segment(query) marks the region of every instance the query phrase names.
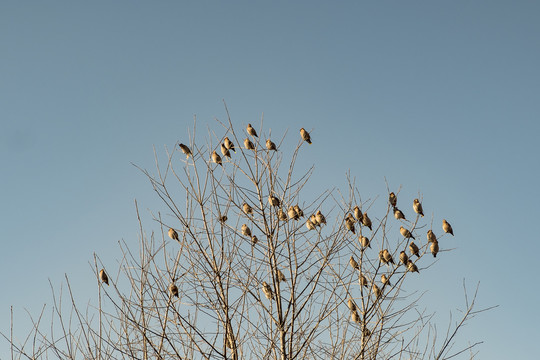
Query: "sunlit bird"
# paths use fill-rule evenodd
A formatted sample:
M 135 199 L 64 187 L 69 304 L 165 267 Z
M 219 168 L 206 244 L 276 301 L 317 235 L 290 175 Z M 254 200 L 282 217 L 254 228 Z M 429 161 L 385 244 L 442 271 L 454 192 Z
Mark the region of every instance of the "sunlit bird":
M 315 214 L 312 214 L 309 219 L 312 223 L 316 226 L 320 225 L 319 222 L 318 222 Z
M 222 160 L 220 156 L 215 152 L 217 151 L 213 151 L 212 156 L 212 160 L 213 162 L 222 166 Z
M 231 158 L 229 157 L 231 157 L 229 149 L 227 149 L 227 147 L 223 144 L 221 144 L 221 152 L 223 156 Z
M 357 311 L 355 310 L 357 309 L 355 304 L 352 299 L 349 299 L 347 305 L 348 303 L 348 307 L 353 313 L 353 311 Z
M 411 241 L 410 245 L 409 243 L 409 248 L 411 255 L 417 255 L 415 256 L 420 257 L 419 254 L 419 249 L 417 245 L 413 242 Z
M 384 285 L 392 286 L 391 285 L 389 278 L 384 274 L 382 274 L 381 277 L 381 283 Z
M 251 206 L 249 204 L 245 203 L 243 205 L 243 211 L 246 215 L 250 215 L 253 214 L 253 210 Z
M 304 217 L 304 213 L 303 212 L 298 205 L 295 205 L 294 208 L 295 212 L 297 213 L 299 217 Z
M 433 256 L 436 257 L 438 252 L 439 252 L 439 247 L 438 240 L 437 242 L 436 240 L 431 243 L 430 249 Z
M 170 295 L 170 296 L 174 296 L 178 298 L 179 296 L 179 291 L 177 286 L 173 283 L 171 283 L 168 288 Z
M 299 218 L 299 214 L 296 212 L 294 207 L 292 206 L 291 205 L 288 209 L 287 213 L 290 219 L 298 220 Z
M 270 286 L 265 282 L 262 283 L 262 288 L 263 292 L 265 295 L 268 300 L 269 298 L 269 300 L 274 298 L 274 294 Z
M 345 221 L 346 228 L 354 234 L 355 234 L 355 230 L 354 221 L 355 220 L 347 218 Z
M 401 251 L 399 256 L 400 260 L 401 263 L 405 265 L 406 265 L 409 259 L 405 251 Z
M 388 250 L 389 249 L 384 249 L 383 252 L 383 256 L 386 264 L 387 263 L 395 264 L 395 263 L 391 254 Z
M 171 239 L 179 241 L 178 233 L 172 228 L 171 227 L 168 231 L 168 235 Z
M 397 198 L 394 192 L 391 192 L 389 195 L 389 202 L 392 207 L 396 207 L 397 203 Z
M 380 250 L 378 254 L 379 261 L 382 263 L 386 264 L 387 262 L 384 256 L 384 251 L 382 250 Z
M 432 242 L 437 241 L 437 240 L 436 236 L 432 230 L 428 230 L 427 234 L 427 238 L 428 242 Z
M 270 150 L 276 151 L 277 149 L 275 143 L 274 143 L 269 139 L 267 139 L 266 142 L 266 147 L 269 151 Z
M 254 144 L 247 138 L 244 141 L 244 147 L 248 150 L 254 150 L 255 148 Z
M 251 232 L 250 228 L 245 224 L 243 224 L 241 228 L 241 231 L 243 235 L 251 238 L 252 233 Z
M 104 269 L 101 269 L 99 273 L 99 277 L 101 281 L 107 285 L 109 285 L 108 277 Z
M 356 323 L 360 323 L 361 321 L 360 317 L 357 311 L 355 310 L 356 311 L 351 311 L 351 320 Z
M 412 260 L 408 260 L 407 265 L 407 270 L 410 272 L 415 272 L 419 273 L 418 267 L 417 266 Z
M 186 156 L 186 159 L 193 154 L 188 146 L 181 143 L 180 142 L 179 146 L 182 151 Z
M 394 217 L 399 220 L 400 219 L 406 220 L 405 216 L 401 210 L 400 210 L 396 207 L 394 207 Z
M 422 205 L 419 201 L 418 199 L 414 199 L 413 202 L 413 208 L 415 212 L 423 217 L 424 215 Z
M 287 216 L 283 210 L 281 209 L 279 209 L 277 215 L 278 215 L 278 219 L 282 221 L 287 221 Z
M 257 244 L 258 240 L 257 236 L 253 235 L 251 238 L 252 243 L 253 245 Z
M 227 136 L 226 138 L 225 136 L 224 143 L 225 147 L 228 149 L 234 151 L 232 152 L 236 152 L 235 149 L 234 145 Z
M 277 273 L 277 277 L 278 281 L 283 282 L 281 281 L 286 281 L 286 277 L 285 276 L 280 269 L 279 271 L 278 269 Z
M 370 239 L 364 236 L 360 236 L 359 239 L 361 246 L 364 248 L 368 247 L 371 248 L 370 243 Z
M 400 233 L 406 238 L 410 238 L 415 239 L 415 238 L 410 231 L 402 226 L 400 228 Z
M 319 209 L 316 213 L 316 219 L 319 225 L 324 224 L 326 224 L 326 219 Z
M 269 195 L 268 200 L 270 205 L 276 207 L 280 206 L 280 200 L 276 197 L 272 195 Z
M 303 128 L 300 129 L 300 134 L 303 140 L 307 142 L 308 144 L 312 144 L 310 137 L 310 134 Z
M 364 212 L 362 219 L 362 223 L 363 225 L 368 227 L 371 231 L 372 229 L 372 224 L 371 220 L 366 212 L 365 214 Z
M 308 229 L 309 230 L 315 230 L 315 224 L 313 224 L 313 223 L 309 218 L 306 222 L 306 226 Z
M 359 275 L 359 285 L 362 286 L 366 287 L 368 286 L 368 282 L 366 277 L 361 273 Z
M 350 264 L 353 269 L 360 270 L 360 269 L 359 265 L 355 259 L 351 256 L 350 259 L 349 264 L 350 262 Z
M 382 292 L 378 286 L 375 283 L 372 285 L 372 289 L 373 293 L 378 300 L 382 295 Z
M 443 218 L 443 223 L 442 227 L 445 233 L 448 233 L 454 236 L 453 230 L 451 225 L 444 219 Z
M 258 137 L 257 133 L 254 128 L 253 128 L 251 124 L 248 124 L 247 128 L 246 129 L 248 134 L 255 137 Z
M 357 206 L 355 206 L 353 212 L 354 212 L 354 216 L 358 221 L 362 221 L 363 217 L 363 215 L 359 207 Z

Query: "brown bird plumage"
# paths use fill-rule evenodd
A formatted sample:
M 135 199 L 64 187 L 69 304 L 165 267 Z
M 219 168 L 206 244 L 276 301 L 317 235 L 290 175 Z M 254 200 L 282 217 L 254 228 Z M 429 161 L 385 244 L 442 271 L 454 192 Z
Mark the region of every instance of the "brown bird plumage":
M 388 250 L 389 249 L 384 249 L 383 252 L 383 256 L 386 264 L 387 263 L 395 264 L 395 263 L 391 254 Z
M 306 222 L 306 226 L 308 229 L 309 230 L 314 230 L 316 228 L 314 223 L 309 219 Z
M 383 286 L 387 286 L 385 285 L 391 286 L 391 284 L 389 278 L 384 274 L 382 274 L 381 277 L 381 284 L 382 282 Z
M 220 217 L 219 216 L 219 220 L 221 223 L 225 223 L 228 219 L 229 218 L 225 215 L 224 215 Z
M 213 162 L 222 166 L 222 160 L 220 156 L 215 152 L 217 151 L 213 151 L 212 156 L 212 160 Z
M 178 298 L 179 296 L 179 291 L 177 286 L 173 283 L 171 283 L 168 288 L 170 295 L 170 296 L 174 296 Z
M 394 207 L 394 217 L 399 220 L 400 219 L 406 220 L 405 216 L 401 210 L 400 210 L 396 207 Z
M 349 264 L 350 262 L 350 264 L 353 269 L 360 270 L 360 269 L 359 265 L 355 259 L 351 256 L 350 259 Z
M 179 241 L 178 233 L 172 228 L 171 227 L 168 231 L 168 235 L 171 239 Z
M 248 124 L 247 128 L 246 129 L 248 134 L 255 137 L 258 137 L 257 133 L 254 128 L 253 128 L 251 124 Z
M 366 287 L 368 286 L 368 282 L 366 277 L 361 273 L 359 275 L 359 285 L 362 286 Z
M 303 140 L 307 142 L 308 144 L 312 144 L 310 137 L 310 134 L 303 128 L 300 129 L 300 134 Z
M 258 240 L 257 236 L 253 235 L 251 238 L 252 244 L 255 245 L 258 241 Z
M 378 300 L 382 295 L 382 292 L 378 286 L 375 283 L 372 285 L 372 289 L 373 293 Z
M 443 218 L 443 223 L 442 227 L 445 233 L 448 233 L 454 236 L 453 230 L 451 225 L 444 219 Z
M 399 259 L 400 257 L 400 262 L 405 265 L 406 265 L 409 259 L 405 251 L 401 251 L 400 254 Z
M 283 221 L 287 221 L 287 216 L 283 210 L 281 209 L 279 209 L 277 213 L 278 217 L 279 220 Z
M 267 139 L 266 142 L 266 147 L 269 151 L 270 150 L 276 151 L 277 149 L 275 143 L 274 143 L 269 139 Z
M 371 231 L 372 229 L 372 223 L 367 213 L 368 212 L 364 213 L 362 219 L 362 223 L 363 225 L 368 227 Z
M 299 217 L 304 217 L 304 213 L 303 212 L 299 207 L 300 206 L 296 205 L 294 207 L 295 212 L 297 213 Z
M 389 195 L 389 202 L 392 207 L 396 207 L 397 203 L 397 198 L 394 192 L 391 192 Z
M 278 269 L 277 274 L 277 280 L 281 282 L 284 281 L 286 281 L 286 278 L 280 269 L 279 271 Z
M 418 267 L 416 265 L 413 261 L 409 260 L 408 259 L 407 266 L 407 270 L 410 272 L 415 272 L 419 273 Z
M 370 243 L 370 239 L 364 236 L 360 236 L 359 239 L 359 241 L 362 247 L 364 248 L 368 247 L 371 248 Z
M 280 206 L 280 200 L 276 197 L 272 195 L 269 195 L 268 200 L 270 205 L 276 207 Z
M 299 216 L 295 210 L 293 206 L 290 206 L 287 212 L 288 215 L 290 219 L 298 220 L 299 218 Z
M 324 224 L 326 224 L 326 219 L 323 214 L 322 214 L 320 210 L 318 210 L 315 215 L 316 220 L 319 225 Z
M 274 294 L 270 286 L 265 282 L 262 283 L 262 288 L 263 292 L 265 295 L 268 300 L 269 298 L 269 300 L 274 298 Z
M 232 152 L 236 152 L 235 149 L 234 145 L 227 136 L 226 138 L 225 136 L 224 143 L 225 147 L 228 149 L 234 151 Z
M 180 142 L 179 146 L 182 151 L 186 156 L 186 160 L 188 158 L 192 155 L 192 153 L 189 147 L 181 143 Z
M 253 210 L 251 206 L 249 204 L 245 203 L 243 205 L 243 211 L 246 215 L 250 215 L 253 214 Z
M 417 255 L 415 256 L 420 257 L 419 254 L 419 249 L 417 245 L 413 242 L 411 241 L 410 245 L 409 243 L 409 248 L 411 255 Z
M 352 299 L 349 299 L 347 304 L 349 309 L 351 310 L 349 311 L 356 311 L 356 309 L 357 309 L 355 304 Z
M 244 145 L 246 149 L 250 150 L 254 150 L 255 148 L 254 144 L 247 138 L 244 141 Z
M 357 311 L 355 310 L 356 311 L 351 311 L 351 320 L 355 322 L 356 323 L 360 323 L 361 321 L 360 317 Z
M 413 204 L 413 208 L 415 212 L 423 217 L 424 215 L 422 205 L 419 201 L 418 199 L 414 199 Z
M 354 234 L 355 234 L 355 230 L 354 221 L 353 219 L 346 219 L 345 222 L 346 228 Z
M 402 225 L 400 228 L 400 233 L 406 238 L 410 238 L 415 239 L 415 238 L 409 230 L 404 228 Z
M 432 242 L 437 241 L 436 235 L 434 234 L 432 230 L 428 230 L 427 234 L 427 238 L 428 242 Z
M 245 224 L 243 224 L 241 228 L 241 231 L 243 235 L 251 238 L 251 231 L 249 227 Z
M 108 277 L 104 269 L 101 269 L 99 273 L 99 277 L 101 281 L 107 285 L 109 285 Z
M 221 143 L 221 150 L 222 154 L 226 157 L 231 157 L 230 152 L 223 143 L 222 145 Z
M 358 221 L 362 221 L 363 217 L 363 215 L 359 207 L 357 206 L 355 206 L 353 211 L 354 215 L 354 216 Z
M 431 243 L 430 249 L 433 256 L 434 257 L 436 257 L 438 252 L 439 252 L 439 246 L 438 241 L 435 240 L 435 241 Z

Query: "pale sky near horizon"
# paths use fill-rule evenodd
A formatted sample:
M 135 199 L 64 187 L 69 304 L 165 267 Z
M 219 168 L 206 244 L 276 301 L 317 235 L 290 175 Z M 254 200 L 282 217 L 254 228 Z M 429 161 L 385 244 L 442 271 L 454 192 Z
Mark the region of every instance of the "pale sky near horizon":
M 540 174 L 538 155 L 540 124 L 540 3 L 535 1 L 414 1 L 372 2 L 275 1 L 133 2 L 9 1 L 0 2 L 0 161 L 3 171 L 0 180 L 0 285 L 0 331 L 7 331 L 11 304 L 18 320 L 38 314 L 43 304 L 52 302 L 48 279 L 57 289 L 67 273 L 82 305 L 95 294 L 95 279 L 90 266 L 94 251 L 113 268 L 120 256 L 118 240 L 137 245 L 138 228 L 133 199 L 138 201 L 148 231 L 160 229 L 151 220 L 150 211 L 165 211 L 144 175 L 131 164 L 153 169 L 154 145 L 160 156 L 186 138 L 195 116 L 201 137 L 210 128 L 219 129 L 214 118 L 226 119 L 223 99 L 227 104 L 234 125 L 241 130 L 249 123 L 258 124 L 264 112 L 264 128 L 296 142 L 301 126 L 312 131 L 316 188 L 345 187 L 348 169 L 367 198 L 386 197 L 385 179 L 412 200 L 420 191 L 426 212 L 451 220 L 456 236 L 443 246 L 456 249 L 439 259 L 427 284 L 433 287 L 425 298 L 434 302 L 438 324 L 445 329 L 449 310 L 463 307 L 462 278 L 472 288 L 480 281 L 479 307 L 500 306 L 469 321 L 459 343 L 482 341 L 477 359 L 535 359 L 540 351 L 538 331 L 540 291 L 533 285 L 538 271 L 535 259 L 540 250 L 537 227 Z M 8 346 L 0 337 L 0 359 L 8 359 Z

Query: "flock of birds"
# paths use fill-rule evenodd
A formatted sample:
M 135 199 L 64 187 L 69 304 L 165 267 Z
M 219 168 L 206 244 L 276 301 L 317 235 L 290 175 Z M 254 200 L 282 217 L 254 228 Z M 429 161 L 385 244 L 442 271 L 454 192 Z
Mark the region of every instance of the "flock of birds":
M 346 230 L 356 234 L 355 225 L 357 223 L 372 230 L 372 222 L 367 213 L 362 213 L 359 207 L 355 206 L 352 212 L 345 216 L 344 223 Z M 285 213 L 281 208 L 281 201 L 275 195 L 269 195 L 268 200 L 270 206 L 279 208 L 277 214 L 279 220 L 285 221 L 289 219 L 298 220 L 305 215 L 298 205 L 291 205 Z M 319 226 L 326 224 L 326 218 L 319 209 L 317 212 L 308 217 L 305 224 L 309 232 Z M 405 251 L 400 251 L 399 262 L 405 266 L 408 272 L 419 272 L 417 265 L 409 257 Z M 394 217 L 398 220 L 406 220 L 404 213 L 397 206 L 397 197 L 394 192 L 390 192 L 388 200 L 393 210 Z M 427 238 L 432 255 L 436 257 L 439 250 L 437 238 L 431 228 L 427 233 Z M 231 158 L 230 151 L 236 152 L 235 146 L 229 138 L 225 137 L 224 142 L 220 145 L 222 156 Z M 379 261 L 384 264 L 396 264 L 388 249 L 384 249 L 379 252 Z M 243 224 L 241 228 L 242 235 L 250 238 L 253 245 L 258 242 L 258 238 L 253 234 L 247 224 Z M 266 298 L 271 300 L 276 297 L 269 283 L 262 281 L 262 290 Z M 354 322 L 361 322 L 356 306 L 350 298 L 347 304 L 351 312 L 351 317 Z M 424 216 L 422 205 L 418 199 L 413 200 L 413 209 L 417 215 Z M 371 247 L 369 238 L 360 235 L 358 239 L 363 250 Z M 418 246 L 412 240 L 409 244 L 410 255 L 420 257 Z M 400 233 L 406 239 L 416 240 L 410 230 L 400 226 Z M 211 161 L 223 167 L 222 157 L 214 150 L 211 155 Z M 187 145 L 180 143 L 179 147 L 187 159 L 194 154 Z M 173 280 L 168 289 L 170 296 L 179 297 L 179 291 Z M 312 144 L 310 134 L 302 127 L 299 132 L 302 140 Z M 443 218 L 442 228 L 444 232 L 454 236 L 452 226 Z M 254 209 L 245 201 L 242 206 L 242 211 L 247 215 L 253 215 Z M 245 150 L 254 150 L 256 145 L 247 137 L 244 141 Z M 372 288 L 373 293 L 378 300 L 382 295 L 382 291 L 373 281 Z M 109 280 L 105 270 L 101 269 L 98 276 L 102 282 L 108 285 Z M 270 151 L 277 151 L 276 144 L 267 138 L 266 143 L 266 149 Z M 251 137 L 258 138 L 256 130 L 249 123 L 246 130 Z M 391 286 L 389 276 L 381 274 L 382 287 Z M 175 229 L 169 228 L 168 235 L 171 239 L 179 241 L 178 234 Z M 353 269 L 360 271 L 362 269 L 352 255 L 349 262 Z M 360 272 L 359 277 L 360 286 L 368 287 L 368 279 Z M 278 269 L 276 278 L 278 282 L 286 281 L 285 275 Z M 221 216 L 219 220 L 223 222 L 227 221 L 227 216 Z

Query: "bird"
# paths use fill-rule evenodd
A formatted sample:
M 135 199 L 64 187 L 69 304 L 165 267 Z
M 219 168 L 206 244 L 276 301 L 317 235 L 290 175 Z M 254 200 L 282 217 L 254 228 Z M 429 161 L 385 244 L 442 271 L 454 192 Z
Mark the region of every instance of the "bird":
M 278 215 L 278 219 L 282 221 L 287 221 L 287 216 L 283 210 L 281 209 L 279 209 L 277 215 Z
M 453 237 L 454 235 L 453 230 L 451 225 L 444 219 L 443 218 L 443 223 L 442 227 L 445 233 L 450 233 Z
M 439 252 L 439 247 L 438 240 L 437 242 L 436 240 L 431 243 L 430 249 L 433 256 L 434 257 L 436 257 L 438 252 Z
M 173 283 L 171 283 L 168 288 L 170 295 L 170 296 L 174 296 L 178 298 L 179 296 L 179 291 L 177 286 Z
M 282 281 L 286 281 L 286 277 L 284 275 L 281 271 L 282 270 L 278 270 L 277 273 L 277 280 L 281 282 Z
M 382 293 L 379 287 L 374 283 L 372 286 L 372 290 L 376 298 L 379 299 L 382 295 Z
M 403 212 L 396 207 L 394 207 L 394 217 L 399 220 L 400 219 L 406 220 L 405 216 L 404 216 Z
M 418 199 L 414 199 L 413 202 L 413 208 L 415 212 L 423 217 L 424 217 L 424 215 L 422 205 L 419 201 Z
M 370 243 L 370 239 L 364 236 L 360 236 L 359 239 L 361 246 L 364 248 L 368 247 L 371 248 Z
M 417 255 L 415 256 L 420 257 L 419 254 L 419 249 L 417 245 L 413 242 L 411 241 L 410 245 L 409 243 L 409 248 L 411 255 Z
M 312 214 L 309 219 L 315 226 L 320 226 L 320 223 L 318 222 L 315 214 Z
M 243 224 L 241 228 L 241 230 L 242 234 L 246 236 L 251 237 L 251 231 L 249 227 L 245 224 Z
M 300 134 L 303 140 L 307 142 L 308 144 L 312 144 L 310 137 L 310 134 L 303 128 L 300 129 Z
M 359 285 L 362 286 L 366 287 L 368 286 L 368 282 L 366 277 L 361 273 L 359 275 Z
M 408 259 L 407 266 L 407 270 L 410 272 L 415 272 L 419 273 L 418 267 L 416 265 L 413 261 L 409 260 Z
M 254 150 L 255 148 L 254 144 L 247 138 L 244 141 L 244 145 L 247 150 Z
M 212 156 L 212 160 L 213 162 L 222 166 L 222 160 L 220 156 L 215 152 L 217 151 L 213 151 Z
M 355 322 L 356 323 L 360 323 L 361 321 L 360 317 L 357 311 L 355 310 L 356 311 L 351 311 L 351 320 Z
M 410 238 L 415 239 L 415 238 L 409 230 L 404 228 L 402 225 L 400 228 L 400 233 L 406 238 Z
M 225 223 L 228 219 L 229 218 L 225 215 L 224 215 L 220 217 L 219 216 L 219 220 L 221 223 Z
M 386 264 L 387 262 L 384 256 L 384 251 L 382 250 L 380 250 L 378 254 L 379 261 L 382 263 Z
M 372 223 L 367 213 L 368 212 L 364 213 L 362 219 L 362 223 L 363 225 L 368 227 L 371 231 L 372 229 Z
M 251 215 L 253 214 L 253 210 L 251 206 L 249 204 L 245 203 L 243 205 L 243 212 L 247 215 Z
M 363 215 L 361 211 L 358 206 L 355 206 L 354 209 L 354 216 L 358 221 L 362 221 L 363 217 Z
M 360 270 L 360 269 L 359 265 L 355 259 L 351 256 L 350 259 L 349 264 L 350 262 L 350 264 L 353 269 Z
M 280 206 L 280 200 L 276 197 L 272 195 L 269 195 L 268 200 L 270 204 L 270 205 L 275 207 Z
M 397 204 L 397 198 L 394 192 L 391 192 L 389 195 L 389 202 L 391 206 L 395 208 Z
M 179 241 L 178 233 L 172 228 L 171 227 L 168 231 L 168 235 L 171 239 Z
M 274 294 L 270 286 L 265 282 L 262 283 L 262 288 L 263 292 L 265 295 L 268 300 L 269 298 L 269 300 L 274 298 Z
M 395 264 L 395 263 L 391 254 L 387 249 L 384 249 L 383 252 L 383 256 L 386 263 L 388 263 Z
M 221 144 L 221 151 L 223 156 L 231 158 L 230 152 L 224 144 Z
M 306 226 L 308 229 L 309 230 L 315 230 L 315 228 L 316 228 L 314 223 L 309 219 L 306 222 Z
M 187 159 L 192 155 L 192 153 L 189 147 L 181 143 L 180 142 L 179 146 L 182 151 L 186 156 L 186 160 Z
M 277 149 L 275 143 L 274 143 L 269 139 L 267 139 L 266 142 L 266 147 L 268 150 L 272 150 L 276 151 Z
M 258 241 L 258 240 L 257 236 L 253 235 L 251 238 L 252 244 L 255 245 Z
M 299 216 L 292 205 L 288 209 L 287 213 L 290 219 L 298 220 L 299 218 Z
M 391 284 L 389 278 L 384 274 L 382 274 L 381 277 L 381 284 L 382 282 L 383 286 L 387 286 L 385 285 L 391 286 Z
M 405 265 L 407 264 L 409 258 L 408 257 L 405 251 L 401 251 L 399 256 L 400 260 L 401 263 Z
M 347 304 L 349 309 L 350 309 L 351 312 L 357 311 L 355 310 L 357 309 L 355 304 L 352 299 L 349 299 Z
M 224 143 L 225 147 L 228 149 L 234 151 L 232 152 L 236 152 L 235 149 L 234 145 L 227 136 L 226 138 L 225 136 Z
M 107 274 L 106 274 L 104 269 L 101 269 L 99 273 L 99 277 L 101 281 L 107 285 L 109 285 L 108 278 Z
M 428 230 L 427 234 L 427 238 L 428 242 L 433 242 L 437 241 L 436 235 L 434 234 L 432 230 Z
M 295 212 L 297 213 L 299 217 L 303 217 L 304 215 L 303 211 L 300 209 L 298 205 L 295 205 L 294 208 Z
M 258 137 L 257 133 L 254 128 L 253 128 L 251 124 L 248 124 L 247 128 L 246 129 L 248 134 L 255 137 Z
M 318 210 L 315 215 L 317 222 L 319 225 L 324 224 L 326 224 L 326 220 L 324 216 L 321 212 L 322 211 Z
M 354 220 L 350 219 L 346 219 L 345 222 L 346 228 L 354 234 L 355 234 Z

